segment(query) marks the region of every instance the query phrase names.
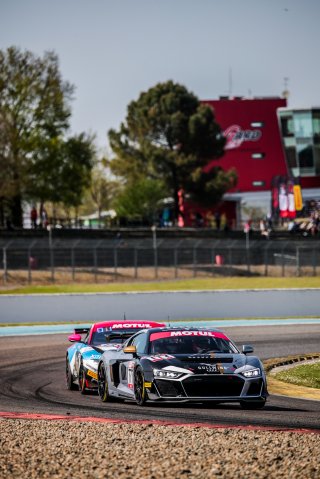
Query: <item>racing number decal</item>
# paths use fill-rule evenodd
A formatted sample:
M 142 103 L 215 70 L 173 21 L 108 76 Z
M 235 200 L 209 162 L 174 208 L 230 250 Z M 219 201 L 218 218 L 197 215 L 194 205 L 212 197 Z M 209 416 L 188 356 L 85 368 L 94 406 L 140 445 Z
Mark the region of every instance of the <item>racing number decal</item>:
M 154 355 L 147 358 L 149 360 L 152 362 L 155 362 L 170 359 L 175 359 L 175 357 L 171 355 L 167 354 L 160 354 L 158 355 Z
M 135 363 L 134 361 L 130 361 L 128 364 L 128 387 L 129 389 L 133 389 L 134 385 L 134 369 Z

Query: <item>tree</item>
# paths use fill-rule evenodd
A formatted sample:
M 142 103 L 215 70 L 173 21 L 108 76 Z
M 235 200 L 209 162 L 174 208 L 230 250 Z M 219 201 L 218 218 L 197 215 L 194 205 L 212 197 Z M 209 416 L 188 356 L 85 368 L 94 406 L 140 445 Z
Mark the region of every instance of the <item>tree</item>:
M 0 115 L 0 179 L 0 225 L 4 225 L 7 216 L 8 202 L 8 198 L 12 197 L 15 191 L 15 187 L 13 179 L 11 174 L 12 168 L 12 161 L 9 155 L 6 147 L 8 135 L 8 131 L 7 122 L 3 122 L 3 117 Z
M 128 183 L 133 183 L 142 176 L 163 181 L 167 186 L 174 200 L 175 210 L 175 219 L 179 214 L 179 204 L 178 193 L 181 188 L 186 194 L 200 202 L 217 201 L 225 191 L 234 184 L 235 172 L 225 172 L 221 169 L 214 168 L 208 173 L 203 173 L 203 168 L 207 165 L 209 160 L 220 158 L 224 152 L 225 139 L 210 107 L 200 103 L 196 96 L 189 92 L 184 86 L 169 81 L 165 83 L 160 83 L 146 92 L 141 93 L 138 100 L 131 102 L 128 107 L 126 120 L 121 125 L 119 131 L 109 130 L 109 136 L 110 144 L 116 156 L 111 163 L 112 172 L 125 178 Z
M 68 139 L 62 144 L 61 151 L 61 161 L 60 184 L 58 181 L 58 189 L 57 194 L 62 202 L 67 206 L 78 207 L 80 206 L 83 194 L 86 188 L 90 187 L 91 179 L 91 171 L 93 166 L 94 156 L 94 149 L 92 143 L 92 139 L 83 133 Z
M 92 174 L 90 190 L 90 195 L 93 202 L 98 212 L 98 217 L 100 221 L 101 217 L 102 210 L 109 210 L 113 207 L 114 198 L 117 193 L 119 189 L 119 182 L 109 179 L 106 174 L 106 169 L 102 167 L 101 163 L 104 161 L 97 165 L 93 170 Z
M 68 129 L 71 112 L 69 104 L 71 99 L 74 87 L 67 82 L 63 81 L 60 74 L 57 56 L 52 52 L 46 52 L 42 58 L 36 56 L 30 51 L 22 51 L 15 47 L 11 47 L 4 51 L 0 50 L 0 131 L 0 163 L 6 164 L 6 177 L 5 182 L 8 186 L 3 192 L 3 185 L 0 185 L 2 197 L 6 198 L 14 226 L 22 226 L 22 199 L 33 191 L 37 177 L 33 175 L 38 159 L 44 156 L 44 151 L 52 151 L 53 145 L 62 134 Z M 41 166 L 47 167 L 42 161 Z
M 121 193 L 117 195 L 114 205 L 118 217 L 123 217 L 131 219 L 139 219 L 146 220 L 150 223 L 154 223 L 159 207 L 159 201 L 163 198 L 166 193 L 166 190 L 163 184 L 158 180 L 154 180 L 147 178 L 141 178 L 133 184 L 127 184 Z

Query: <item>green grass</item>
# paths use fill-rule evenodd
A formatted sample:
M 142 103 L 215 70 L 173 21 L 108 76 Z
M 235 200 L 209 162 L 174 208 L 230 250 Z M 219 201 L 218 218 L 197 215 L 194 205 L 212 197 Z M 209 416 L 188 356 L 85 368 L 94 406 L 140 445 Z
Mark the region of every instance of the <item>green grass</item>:
M 193 322 L 222 321 L 241 321 L 244 319 L 247 321 L 260 320 L 258 319 L 268 320 L 272 320 L 275 318 L 255 317 L 246 318 L 241 317 L 237 318 L 227 318 L 189 318 L 175 319 L 163 320 L 166 322 L 168 321 L 171 325 L 177 322 Z M 0 328 L 3 327 L 31 326 L 42 326 L 57 325 L 72 324 L 77 325 L 86 323 L 86 321 L 60 321 L 58 322 L 32 322 L 10 323 L 1 323 Z M 289 320 L 289 321 L 293 318 L 298 318 L 299 320 L 300 316 L 295 316 L 285 317 L 279 316 L 276 318 L 284 321 Z M 313 319 L 317 320 L 319 316 L 304 316 L 304 318 Z M 92 324 L 89 320 L 88 324 Z
M 288 383 L 300 386 L 310 387 L 320 389 L 320 361 L 313 364 L 307 364 L 288 369 L 275 374 L 275 378 Z
M 146 291 L 201 290 L 240 289 L 261 289 L 284 288 L 320 288 L 320 277 L 251 277 L 247 278 L 241 277 L 230 277 L 222 278 L 203 278 L 153 281 L 147 282 L 139 282 L 96 284 L 88 284 L 80 283 L 60 285 L 28 286 L 23 286 L 15 288 L 1 288 L 0 294 L 23 294 L 82 293 L 127 292 L 135 291 L 140 292 Z

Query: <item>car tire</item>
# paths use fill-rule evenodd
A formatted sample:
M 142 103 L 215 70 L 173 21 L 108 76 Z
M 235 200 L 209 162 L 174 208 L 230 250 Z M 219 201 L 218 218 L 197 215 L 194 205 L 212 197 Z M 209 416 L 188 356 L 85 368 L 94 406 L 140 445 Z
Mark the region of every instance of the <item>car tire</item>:
M 85 372 L 83 366 L 83 365 L 81 362 L 79 369 L 79 389 L 81 393 L 82 394 L 86 394 L 88 391 L 86 387 L 86 383 Z
M 144 375 L 142 370 L 139 366 L 135 371 L 134 376 L 134 395 L 136 403 L 140 406 L 142 406 L 145 404 L 147 396 L 144 384 Z
M 261 409 L 264 408 L 266 401 L 265 399 L 261 399 L 263 400 L 255 401 L 240 401 L 240 405 L 242 409 L 249 410 Z
M 66 363 L 66 385 L 68 390 L 76 390 L 78 389 L 77 385 L 74 384 L 72 374 L 68 357 L 67 356 Z
M 98 369 L 98 393 L 101 401 L 103 402 L 107 402 L 110 400 L 108 384 L 107 379 L 106 371 L 105 367 L 103 363 L 100 363 Z

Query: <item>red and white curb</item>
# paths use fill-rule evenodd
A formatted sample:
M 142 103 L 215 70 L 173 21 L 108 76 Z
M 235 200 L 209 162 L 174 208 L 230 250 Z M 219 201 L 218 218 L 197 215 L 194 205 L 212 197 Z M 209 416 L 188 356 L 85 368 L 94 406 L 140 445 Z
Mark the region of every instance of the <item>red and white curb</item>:
M 275 427 L 248 425 L 244 426 L 240 425 L 216 424 L 204 423 L 180 423 L 172 421 L 150 420 L 130 420 L 92 417 L 90 416 L 86 417 L 66 415 L 61 415 L 33 413 L 7 412 L 0 412 L 0 419 L 19 419 L 38 420 L 57 421 L 82 422 L 107 423 L 112 424 L 134 424 L 164 426 L 186 427 L 195 428 L 224 429 L 244 430 L 274 432 L 291 432 L 303 434 L 320 434 L 320 429 L 296 428 Z

